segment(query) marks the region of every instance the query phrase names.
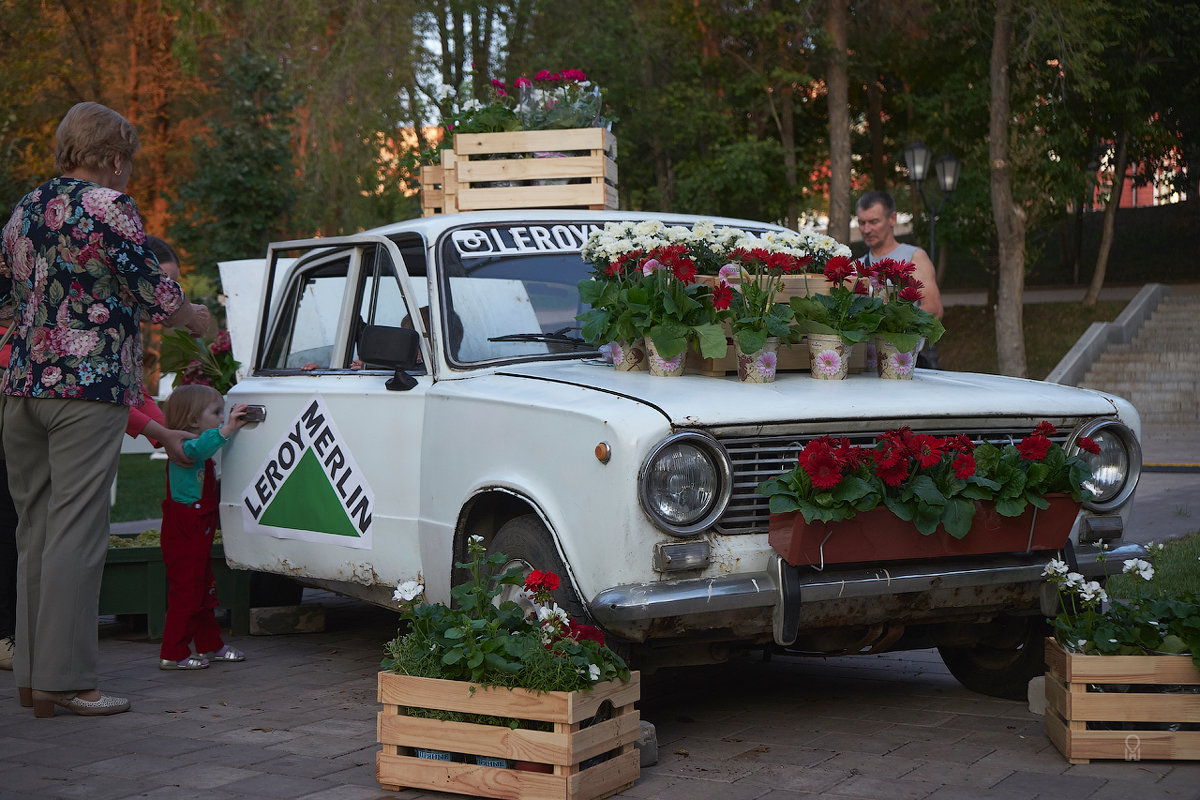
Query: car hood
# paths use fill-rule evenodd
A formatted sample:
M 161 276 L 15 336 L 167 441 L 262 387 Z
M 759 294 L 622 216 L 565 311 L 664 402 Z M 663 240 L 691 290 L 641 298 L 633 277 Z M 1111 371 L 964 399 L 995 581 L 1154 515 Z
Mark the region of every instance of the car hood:
M 619 372 L 599 362 L 542 362 L 504 367 L 499 374 L 562 383 L 611 393 L 655 406 L 677 426 L 716 426 L 763 422 L 843 420 L 985 417 L 1046 417 L 1114 415 L 1119 411 L 1112 398 L 1099 392 L 1044 382 L 973 373 L 919 370 L 911 381 L 880 379 L 872 375 L 851 375 L 840 381 L 813 380 L 807 373 L 780 373 L 773 384 L 741 384 L 736 377 L 717 378 L 695 375 L 676 377 L 653 377 L 645 372 Z

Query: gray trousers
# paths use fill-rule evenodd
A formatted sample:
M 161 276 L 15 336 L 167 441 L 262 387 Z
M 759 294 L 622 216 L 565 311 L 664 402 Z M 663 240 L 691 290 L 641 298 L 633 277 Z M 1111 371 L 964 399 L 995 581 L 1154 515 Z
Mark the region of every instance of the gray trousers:
M 3 403 L 3 444 L 8 463 L 9 484 L 19 518 L 16 540 L 18 553 L 16 646 L 13 668 L 16 685 L 46 691 L 86 691 L 97 687 L 98 657 L 98 602 L 110 528 L 109 499 L 119 460 L 121 438 L 128 418 L 127 406 L 80 400 L 9 397 Z

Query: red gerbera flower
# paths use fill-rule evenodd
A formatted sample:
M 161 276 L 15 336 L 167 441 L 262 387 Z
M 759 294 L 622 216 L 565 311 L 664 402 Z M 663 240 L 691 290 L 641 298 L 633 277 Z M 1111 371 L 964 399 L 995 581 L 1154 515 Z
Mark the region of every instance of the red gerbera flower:
M 946 440 L 923 434 L 913 436 L 907 444 L 909 453 L 914 457 L 922 468 L 928 468 L 938 464 L 946 447 Z
M 1100 454 L 1100 448 L 1096 442 L 1090 437 L 1081 437 L 1076 443 L 1080 450 L 1096 455 Z
M 899 450 L 876 450 L 871 452 L 876 462 L 876 475 L 887 485 L 893 487 L 899 486 L 908 478 L 909 466 L 908 458 Z
M 1022 458 L 1032 461 L 1040 461 L 1044 459 L 1052 443 L 1049 439 L 1042 435 L 1034 433 L 1017 444 L 1017 448 Z
M 960 453 L 953 462 L 953 466 L 956 478 L 960 480 L 966 480 L 974 474 L 976 469 L 976 464 L 973 455 L 966 453 Z
M 1052 436 L 1056 434 L 1057 430 L 1054 425 L 1047 421 L 1041 421 L 1035 428 L 1033 433 L 1038 435 L 1047 436 Z
M 919 289 L 909 286 L 907 286 L 900 291 L 899 296 L 901 300 L 909 301 L 915 303 L 920 303 L 923 298 L 923 294 Z
M 831 489 L 837 486 L 842 480 L 842 472 L 841 465 L 833 449 L 827 442 L 816 440 L 808 444 L 800 454 L 798 461 L 809 477 L 814 487 L 820 489 Z
M 824 275 L 827 280 L 835 284 L 839 284 L 855 274 L 851 259 L 843 256 L 835 256 L 828 261 L 824 269 Z
M 713 289 L 712 302 L 713 308 L 717 310 L 724 310 L 728 309 L 731 303 L 733 292 L 729 284 L 722 281 Z

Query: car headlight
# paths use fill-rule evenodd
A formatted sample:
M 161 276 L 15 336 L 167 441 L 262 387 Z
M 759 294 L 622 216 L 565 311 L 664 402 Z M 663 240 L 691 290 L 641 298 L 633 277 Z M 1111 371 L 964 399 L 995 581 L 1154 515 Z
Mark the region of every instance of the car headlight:
M 1069 454 L 1084 459 L 1090 467 L 1091 477 L 1084 482 L 1084 487 L 1092 491 L 1092 498 L 1084 502 L 1084 506 L 1093 511 L 1106 512 L 1121 506 L 1132 496 L 1140 476 L 1142 456 L 1140 445 L 1131 430 L 1121 423 L 1111 420 L 1095 420 L 1081 426 L 1073 433 L 1068 450 Z M 1079 449 L 1078 440 L 1084 437 L 1091 438 L 1100 449 L 1097 455 Z
M 671 535 L 682 536 L 694 535 L 706 529 L 720 516 L 728 502 L 732 489 L 730 461 L 723 448 L 711 437 L 697 432 L 684 432 L 667 437 L 650 452 L 642 466 L 639 481 L 639 498 L 643 508 L 656 525 Z

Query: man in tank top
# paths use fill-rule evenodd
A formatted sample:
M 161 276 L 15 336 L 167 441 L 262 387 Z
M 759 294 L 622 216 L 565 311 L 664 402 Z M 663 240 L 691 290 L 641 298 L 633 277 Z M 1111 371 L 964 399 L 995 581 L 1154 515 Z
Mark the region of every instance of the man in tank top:
M 882 191 L 870 191 L 861 196 L 856 205 L 856 216 L 860 233 L 869 250 L 860 260 L 866 265 L 887 258 L 899 261 L 910 261 L 915 265 L 914 276 L 923 283 L 921 308 L 942 319 L 943 309 L 936 281 L 936 274 L 931 259 L 922 248 L 897 242 L 894 234 L 897 218 L 895 202 L 891 195 Z M 933 347 L 928 347 L 918 355 L 918 366 L 937 368 L 936 352 Z

